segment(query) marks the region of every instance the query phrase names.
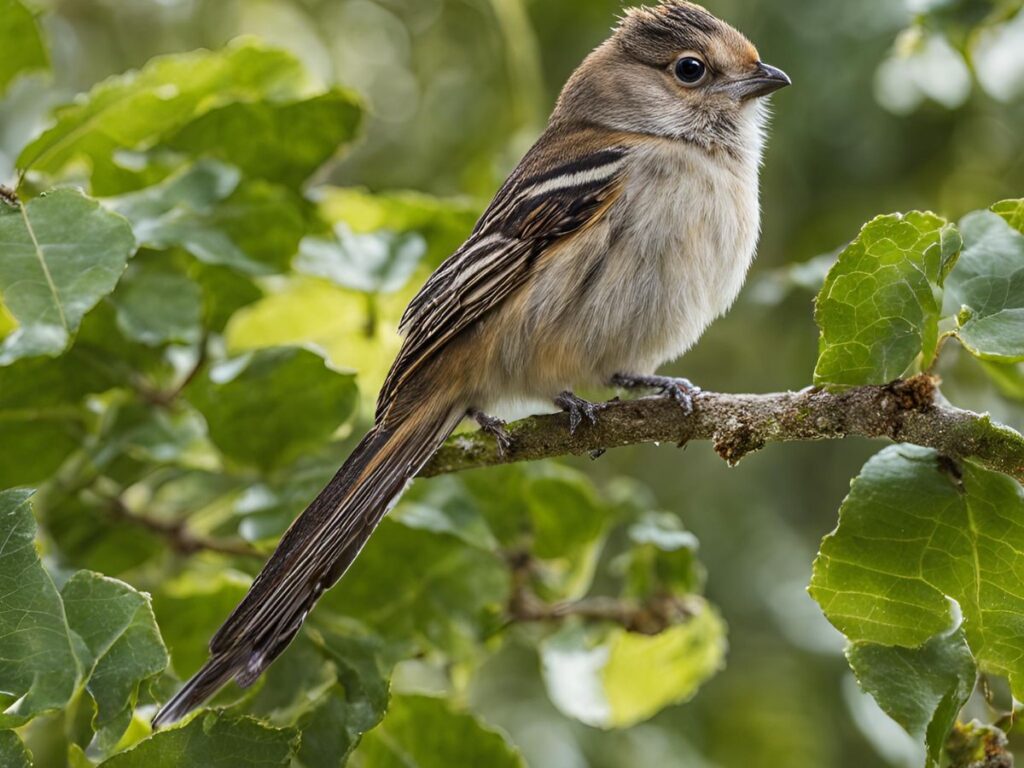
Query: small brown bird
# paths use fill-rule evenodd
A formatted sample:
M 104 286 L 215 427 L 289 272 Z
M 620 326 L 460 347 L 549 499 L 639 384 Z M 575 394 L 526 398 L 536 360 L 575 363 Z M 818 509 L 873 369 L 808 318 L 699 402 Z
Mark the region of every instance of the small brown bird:
M 761 62 L 758 52 L 743 35 L 696 4 L 673 0 L 655 7 L 628 10 L 611 37 L 588 56 L 563 89 L 547 128 L 495 196 L 465 243 L 437 269 L 408 307 L 400 324 L 405 341 L 379 396 L 374 425 L 329 484 L 292 525 L 248 593 L 210 643 L 211 659 L 155 717 L 154 727 L 177 721 L 232 679 L 249 686 L 287 646 L 322 593 L 341 577 L 408 483 L 467 414 L 506 443 L 501 421 L 484 414 L 506 401 L 550 398 L 569 413 L 572 430 L 585 417 L 594 422 L 596 407 L 571 393 L 574 386 L 657 387 L 690 409 L 695 388 L 687 381 L 652 375 L 658 366 L 683 354 L 736 298 L 754 255 L 759 229 L 758 179 L 767 115 L 761 98 L 791 83 L 782 71 Z

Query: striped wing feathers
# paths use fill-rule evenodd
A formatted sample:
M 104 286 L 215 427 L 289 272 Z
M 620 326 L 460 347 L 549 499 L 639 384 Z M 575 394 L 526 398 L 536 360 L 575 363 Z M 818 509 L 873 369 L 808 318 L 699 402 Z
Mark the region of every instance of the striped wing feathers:
M 408 307 L 399 326 L 406 339 L 384 385 L 378 405 L 378 417 L 385 413 L 400 386 L 442 347 L 525 284 L 534 264 L 551 245 L 577 232 L 600 218 L 618 194 L 628 150 L 625 144 L 586 151 L 586 141 L 580 148 L 569 146 L 553 153 L 543 137 L 501 188 L 464 245 L 437 269 Z

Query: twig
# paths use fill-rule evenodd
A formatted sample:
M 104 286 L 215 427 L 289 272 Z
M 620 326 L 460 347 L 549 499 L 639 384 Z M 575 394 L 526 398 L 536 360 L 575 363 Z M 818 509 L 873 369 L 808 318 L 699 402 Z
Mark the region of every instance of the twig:
M 696 397 L 693 413 L 686 413 L 671 399 L 656 397 L 610 402 L 599 412 L 597 426 L 583 425 L 571 436 L 566 414 L 534 416 L 508 426 L 512 446 L 501 453 L 492 437 L 478 432 L 451 438 L 419 475 L 427 477 L 481 467 L 567 455 L 585 455 L 615 447 L 656 442 L 685 443 L 696 440 L 712 440 L 717 453 L 732 465 L 771 442 L 826 440 L 855 436 L 887 439 L 933 448 L 952 459 L 968 459 L 1024 482 L 1024 438 L 1014 430 L 991 421 L 989 416 L 955 408 L 939 401 L 936 378 L 924 375 L 882 386 L 863 386 L 837 392 L 816 389 L 763 395 L 703 393 Z
M 596 622 L 610 622 L 619 625 L 632 632 L 655 635 L 693 615 L 692 598 L 685 595 L 660 594 L 652 596 L 642 602 L 630 599 L 597 596 L 555 603 L 544 602 L 532 589 L 531 580 L 537 564 L 528 553 L 515 553 L 506 557 L 512 575 L 512 588 L 506 612 L 509 623 L 560 622 L 573 617 Z
M 217 539 L 197 534 L 189 529 L 184 521 L 167 521 L 130 509 L 120 497 L 102 496 L 111 515 L 117 520 L 127 522 L 146 529 L 165 539 L 173 550 L 184 555 L 190 555 L 202 551 L 214 552 L 228 555 L 261 558 L 265 556 L 246 542 Z
M 138 385 L 136 389 L 140 395 L 148 404 L 159 407 L 167 407 L 176 401 L 187 387 L 201 372 L 209 357 L 209 333 L 205 332 L 198 343 L 196 360 L 193 365 L 177 385 L 168 390 L 162 390 L 150 388 L 145 385 Z

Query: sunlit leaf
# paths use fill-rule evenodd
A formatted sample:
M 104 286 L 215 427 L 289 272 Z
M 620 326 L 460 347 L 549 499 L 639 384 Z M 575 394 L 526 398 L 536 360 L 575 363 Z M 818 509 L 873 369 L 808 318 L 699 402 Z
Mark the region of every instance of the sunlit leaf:
M 847 650 L 847 658 L 862 688 L 873 696 L 883 710 L 926 746 L 930 768 L 939 764 L 949 732 L 959 713 L 974 689 L 977 673 L 974 661 L 962 631 L 936 636 L 919 648 L 906 648 L 854 642 Z
M 469 234 L 482 209 L 481 205 L 465 198 L 441 199 L 417 192 L 407 191 L 371 193 L 364 189 L 323 186 L 313 191 L 312 196 L 318 202 L 321 215 L 328 221 L 345 224 L 358 234 L 366 234 L 384 230 L 401 233 L 416 232 L 423 236 L 428 245 L 427 263 L 432 268 L 456 250 Z
M 568 627 L 547 640 L 542 647 L 543 677 L 550 699 L 564 713 L 592 726 L 606 728 L 625 728 L 648 719 L 666 707 L 690 699 L 704 682 L 723 667 L 726 649 L 725 625 L 715 611 L 703 601 L 695 600 L 700 609 L 683 623 L 671 627 L 656 635 L 635 634 L 616 627 L 597 636 L 597 640 L 580 627 Z
M 0 495 L 0 607 L 0 688 L 13 704 L 0 717 L 0 727 L 16 726 L 43 712 L 64 706 L 72 696 L 82 672 L 75 640 L 69 632 L 63 604 L 51 578 L 42 566 L 35 548 L 35 524 L 29 500 L 30 491 L 2 491 Z
M 820 353 L 814 375 L 815 384 L 843 386 L 886 383 L 903 375 L 919 359 L 929 363 L 935 354 L 941 310 L 940 289 L 960 250 L 960 239 L 955 228 L 933 214 L 916 212 L 878 217 L 864 227 L 856 240 L 841 253 L 831 271 L 817 299 L 815 316 L 821 332 Z
M 449 768 L 453 766 L 486 766 L 490 768 L 525 768 L 523 760 L 502 735 L 486 727 L 471 715 L 455 712 L 445 700 L 423 696 L 395 696 L 380 726 L 366 735 L 350 761 L 353 768 Z
M 976 212 L 965 217 L 961 224 L 965 247 L 960 260 L 947 281 L 946 309 L 948 314 L 956 314 L 959 326 L 957 334 L 966 347 L 974 354 L 985 359 L 1007 362 L 1024 361 L 1024 234 L 1016 230 L 1003 218 L 992 212 Z
M 326 278 L 344 287 L 369 293 L 378 292 L 391 293 L 401 288 L 411 276 L 426 251 L 426 245 L 422 237 L 415 233 L 396 234 L 389 231 L 380 231 L 370 234 L 355 234 L 344 223 L 335 226 L 334 238 L 307 237 L 302 240 L 295 265 L 297 271 L 314 276 Z
M 158 732 L 129 751 L 114 756 L 101 764 L 102 768 L 179 768 L 183 766 L 202 766 L 206 768 L 287 768 L 298 739 L 295 730 L 271 728 L 249 718 L 236 718 L 209 712 L 199 715 L 182 726 Z
M 22 357 L 41 355 L 57 356 L 68 347 L 85 314 L 114 289 L 134 248 L 135 242 L 128 222 L 72 189 L 60 189 L 20 206 L 0 205 L 0 242 L 4 243 L 3 257 L 0 261 L 0 291 L 5 305 L 20 325 L 0 345 L 0 366 Z
M 1008 676 L 1019 699 L 1024 688 L 1024 590 L 1018 580 L 1006 576 L 1024 568 L 1024 493 L 1014 480 L 968 463 L 958 465 L 925 448 L 899 444 L 881 451 L 863 467 L 841 509 L 838 528 L 824 540 L 814 568 L 810 592 L 831 622 L 851 640 L 915 648 L 952 627 L 951 599 L 960 606 L 966 640 L 982 671 Z
M 69 626 L 84 643 L 89 653 L 86 687 L 97 705 L 95 724 L 102 749 L 108 750 L 115 745 L 129 724 L 140 684 L 164 670 L 168 663 L 168 656 L 160 636 L 148 597 L 124 583 L 95 573 L 82 571 L 71 578 L 61 591 Z
M 1024 198 L 1018 199 L 1010 199 L 1002 201 L 992 206 L 991 210 L 1006 220 L 1010 226 L 1020 232 L 1024 233 Z
M 0 95 L 13 79 L 21 73 L 44 68 L 48 65 L 48 58 L 36 23 L 30 10 L 18 0 L 0 0 L 0 66 Z
M 200 51 L 153 58 L 140 70 L 112 77 L 94 86 L 85 98 L 58 110 L 55 124 L 23 149 L 17 160 L 18 168 L 56 173 L 76 157 L 86 157 L 95 164 L 108 163 L 115 150 L 143 148 L 172 133 L 198 116 L 231 102 L 294 97 L 304 88 L 305 77 L 300 63 L 288 53 L 263 47 L 249 39 L 215 52 Z
M 210 111 L 188 124 L 166 141 L 168 146 L 196 156 L 211 156 L 238 167 L 248 176 L 272 180 L 291 186 L 298 186 L 335 153 L 341 145 L 353 139 L 358 128 L 362 112 L 356 97 L 347 91 L 335 90 L 303 101 L 285 102 L 262 101 L 229 104 Z
M 352 413 L 356 405 L 357 393 L 353 375 L 340 373 L 328 367 L 322 358 L 307 349 L 283 347 L 258 351 L 219 363 L 208 374 L 195 380 L 186 391 L 187 399 L 200 410 L 208 423 L 211 440 L 225 453 L 238 461 L 263 467 L 271 467 L 287 462 L 329 437 Z
M 334 365 L 359 371 L 360 386 L 370 405 L 400 347 L 401 338 L 397 332 L 398 320 L 409 298 L 404 292 L 382 296 L 372 302 L 364 295 L 332 285 L 323 280 L 303 279 L 288 282 L 282 290 L 242 309 L 227 326 L 226 335 L 230 352 L 238 352 L 288 344 L 312 344 L 325 351 Z

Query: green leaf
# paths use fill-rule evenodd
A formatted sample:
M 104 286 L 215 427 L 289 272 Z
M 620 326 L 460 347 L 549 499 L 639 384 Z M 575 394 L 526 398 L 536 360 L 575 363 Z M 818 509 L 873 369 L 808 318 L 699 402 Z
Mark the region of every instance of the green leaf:
M 423 696 L 397 696 L 392 699 L 387 715 L 381 725 L 366 735 L 350 761 L 353 768 L 450 768 L 454 766 L 486 766 L 490 768 L 526 768 L 522 758 L 503 736 L 483 725 L 471 715 L 453 711 L 445 700 Z
M 0 58 L 0 95 L 18 74 L 41 69 L 48 67 L 48 60 L 39 29 L 31 12 L 25 5 L 17 0 L 0 0 L 0 50 L 3 54 Z
M 130 722 L 140 684 L 164 670 L 169 660 L 157 627 L 149 597 L 124 583 L 92 572 L 81 571 L 75 574 L 62 589 L 62 594 L 69 627 L 84 641 L 90 655 L 86 687 L 96 703 L 95 725 L 102 751 L 107 751 L 115 746 Z
M 247 176 L 266 179 L 297 187 L 330 158 L 345 143 L 354 139 L 363 112 L 356 97 L 348 91 L 333 90 L 306 100 L 282 103 L 265 100 L 249 103 L 232 103 L 208 112 L 185 126 L 165 143 L 172 148 L 197 156 L 213 157 L 240 168 Z
M 610 520 L 609 510 L 602 505 L 590 481 L 582 474 L 554 465 L 543 469 L 524 483 L 522 491 L 532 532 L 531 553 L 544 563 L 540 575 L 543 596 L 547 599 L 569 599 L 581 597 L 590 587 Z
M 949 314 L 956 314 L 959 327 L 956 334 L 970 352 L 981 358 L 1003 362 L 1024 362 L 1024 235 L 995 213 L 980 211 L 967 215 L 961 223 L 965 246 L 961 259 L 947 281 L 946 309 Z
M 0 764 L 7 768 L 32 768 L 33 763 L 29 752 L 16 733 L 10 730 L 2 730 L 0 734 Z
M 259 300 L 264 295 L 259 287 L 247 276 L 225 267 L 196 263 L 190 271 L 190 276 L 201 286 L 203 297 L 203 325 L 214 332 L 221 332 L 233 314 L 243 307 Z
M 547 640 L 541 647 L 544 681 L 552 702 L 565 714 L 591 726 L 606 728 L 627 728 L 652 717 L 666 707 L 691 699 L 702 684 L 723 667 L 727 647 L 725 625 L 716 612 L 702 600 L 694 598 L 696 612 L 684 623 L 671 627 L 656 635 L 635 634 L 617 627 L 602 634 L 597 642 L 583 628 L 570 626 Z
M 87 417 L 82 402 L 87 394 L 103 392 L 119 383 L 104 364 L 78 345 L 60 358 L 26 358 L 0 368 L 0 432 L 7 444 L 18 446 L 18 450 L 6 452 L 0 466 L 0 487 L 26 486 L 46 480 L 80 444 L 86 432 Z
M 153 598 L 153 608 L 172 659 L 175 672 L 183 678 L 193 675 L 208 658 L 208 641 L 247 592 L 251 579 L 230 570 L 212 575 L 187 572 L 157 588 Z
M 392 514 L 392 518 L 411 528 L 421 529 L 439 533 L 447 533 L 457 537 L 469 545 L 487 551 L 497 551 L 499 543 L 475 503 L 456 478 L 449 476 L 434 478 L 428 483 L 414 484 L 411 490 L 404 495 L 401 502 Z
M 957 465 L 928 449 L 899 444 L 883 450 L 866 464 L 841 508 L 838 528 L 824 540 L 815 563 L 810 592 L 831 622 L 853 642 L 864 641 L 888 646 L 919 647 L 954 624 L 949 601 L 955 599 L 963 616 L 963 631 L 981 671 L 1008 676 L 1018 699 L 1024 692 L 1024 588 L 1006 576 L 1024 569 L 1024 493 L 1014 480 L 968 463 Z
M 241 176 L 238 170 L 212 161 L 203 161 L 171 176 L 159 184 L 105 201 L 107 205 L 131 221 L 139 245 L 156 250 L 180 247 L 207 264 L 225 265 L 249 274 L 266 273 L 266 268 L 249 257 L 222 229 L 211 222 L 217 204 L 228 198 L 238 187 Z
M 0 293 L 7 308 L 20 324 L 0 345 L 0 366 L 23 357 L 43 355 L 57 356 L 68 347 L 84 315 L 115 287 L 136 244 L 127 221 L 72 189 L 59 189 L 20 206 L 0 205 L 0 242 L 4 242 L 4 253 L 0 263 Z
M 259 180 L 251 180 L 243 183 L 225 200 L 214 209 L 209 218 L 209 224 L 223 232 L 251 259 L 260 264 L 262 272 L 283 273 L 288 271 L 292 259 L 307 228 L 301 201 L 286 188 Z
M 35 548 L 35 524 L 29 500 L 31 491 L 2 491 L 0 495 L 0 577 L 0 687 L 9 702 L 18 701 L 0 716 L 0 728 L 17 726 L 46 711 L 64 706 L 74 693 L 82 671 L 68 628 L 63 604 L 51 578 L 42 566 Z
M 941 286 L 956 260 L 961 244 L 956 229 L 934 214 L 913 212 L 879 217 L 865 225 L 857 239 L 840 254 L 817 298 L 815 317 L 821 331 L 820 353 L 814 376 L 816 385 L 850 386 L 887 383 L 907 373 L 918 359 L 928 365 L 936 352 L 941 304 Z
M 426 251 L 426 244 L 421 236 L 415 233 L 396 234 L 388 231 L 379 231 L 372 234 L 354 234 L 345 224 L 337 224 L 332 239 L 311 236 L 303 239 L 294 266 L 297 271 L 314 276 L 326 278 L 344 287 L 370 293 L 391 293 L 403 287 L 415 270 Z
M 509 591 L 508 571 L 497 555 L 469 546 L 454 536 L 409 528 L 395 521 L 385 519 L 345 578 L 321 599 L 321 609 L 357 619 L 388 641 L 413 642 L 423 647 L 440 649 L 452 657 L 469 655 L 494 628 Z
M 1018 231 L 1024 233 L 1024 198 L 1012 199 L 1002 201 L 992 206 L 991 210 L 1006 220 L 1009 225 Z
M 390 696 L 389 685 L 390 664 L 384 662 L 382 644 L 375 639 L 346 636 L 331 631 L 317 635 L 317 642 L 325 656 L 333 661 L 337 671 L 338 683 L 330 688 L 315 706 L 303 714 L 298 722 L 303 736 L 298 758 L 304 768 L 333 768 L 343 763 L 345 758 L 354 750 L 363 734 L 380 723 L 388 706 Z
M 132 749 L 117 755 L 101 763 L 102 768 L 180 768 L 184 766 L 201 766 L 205 768 L 288 768 L 298 737 L 294 730 L 271 728 L 249 718 L 235 718 L 209 712 L 189 720 L 185 725 L 158 732 Z
M 356 405 L 357 393 L 353 375 L 340 373 L 327 367 L 323 359 L 309 350 L 291 347 L 262 350 L 225 361 L 212 367 L 208 375 L 198 378 L 186 389 L 186 397 L 206 418 L 211 440 L 227 455 L 241 462 L 267 468 L 284 464 L 325 440 L 351 415 Z
M 873 696 L 881 708 L 910 734 L 925 745 L 929 768 L 938 766 L 951 728 L 974 689 L 977 673 L 974 660 L 962 631 L 936 636 L 919 648 L 908 649 L 860 642 L 852 644 L 846 651 L 847 658 L 862 688 Z
M 85 98 L 57 110 L 56 123 L 23 149 L 17 160 L 18 168 L 57 173 L 73 160 L 82 157 L 89 159 L 94 165 L 107 164 L 116 150 L 146 148 L 203 114 L 228 103 L 294 97 L 304 88 L 305 76 L 299 62 L 287 52 L 262 47 L 249 39 L 216 52 L 202 51 L 158 57 L 151 60 L 140 70 L 112 77 L 94 86 Z
M 629 537 L 633 545 L 627 558 L 627 595 L 641 598 L 668 593 L 685 594 L 697 592 L 703 586 L 704 572 L 697 559 L 698 539 L 685 529 L 677 516 L 670 513 L 646 513 L 629 528 Z
M 136 258 L 112 298 L 117 311 L 117 324 L 126 337 L 153 347 L 173 342 L 194 344 L 200 339 L 203 296 L 198 285 L 171 265 L 161 265 L 158 259 L 141 260 Z

